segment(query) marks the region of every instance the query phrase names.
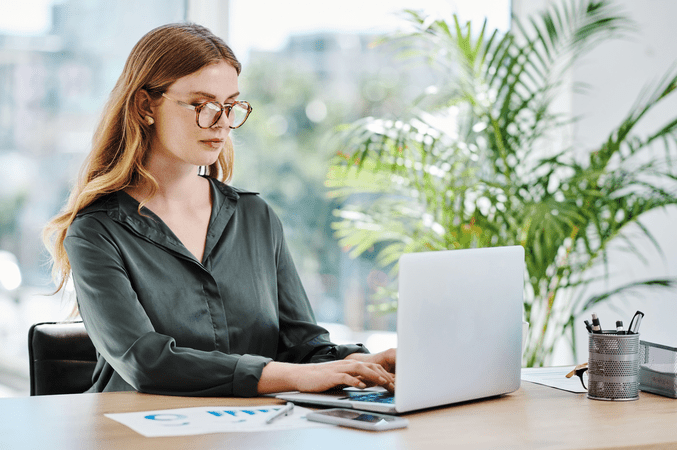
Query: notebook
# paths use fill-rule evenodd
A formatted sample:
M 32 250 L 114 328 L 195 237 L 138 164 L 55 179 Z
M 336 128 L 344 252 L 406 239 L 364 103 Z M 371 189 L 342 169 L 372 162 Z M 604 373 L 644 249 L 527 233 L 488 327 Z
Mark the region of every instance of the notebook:
M 400 259 L 397 319 L 396 394 L 390 395 L 382 387 L 359 390 L 352 388 L 332 393 L 283 393 L 275 397 L 293 402 L 395 414 L 500 395 L 516 391 L 520 385 L 524 267 L 524 249 L 520 246 L 440 251 L 405 254 Z

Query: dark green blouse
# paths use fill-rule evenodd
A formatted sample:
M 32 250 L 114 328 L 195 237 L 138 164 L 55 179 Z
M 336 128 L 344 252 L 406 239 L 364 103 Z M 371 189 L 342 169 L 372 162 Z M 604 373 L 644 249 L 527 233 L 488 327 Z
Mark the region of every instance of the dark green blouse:
M 196 396 L 255 396 L 263 367 L 272 360 L 299 363 L 337 360 L 355 352 L 367 352 L 361 345 L 337 346 L 330 342 L 327 331 L 316 324 L 313 313 L 285 242 L 280 221 L 268 205 L 256 194 L 237 190 L 210 178 L 213 203 L 203 259 L 199 261 L 188 251 L 161 219 L 145 207 L 139 215 L 137 201 L 123 191 L 107 195 L 79 213 L 68 230 L 65 245 L 71 265 L 79 310 L 99 355 L 90 392 L 133 390 L 151 393 Z

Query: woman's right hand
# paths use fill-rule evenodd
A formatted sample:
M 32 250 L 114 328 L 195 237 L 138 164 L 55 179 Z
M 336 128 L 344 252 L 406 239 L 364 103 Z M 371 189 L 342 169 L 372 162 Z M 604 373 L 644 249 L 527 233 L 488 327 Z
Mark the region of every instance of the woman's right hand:
M 264 368 L 258 384 L 258 394 L 263 394 L 295 390 L 303 392 L 321 392 L 337 387 L 351 386 L 358 388 L 363 388 L 375 386 L 381 386 L 392 392 L 394 391 L 394 375 L 388 372 L 379 364 L 348 359 L 329 362 L 309 364 L 295 364 L 275 362 L 268 363 Z

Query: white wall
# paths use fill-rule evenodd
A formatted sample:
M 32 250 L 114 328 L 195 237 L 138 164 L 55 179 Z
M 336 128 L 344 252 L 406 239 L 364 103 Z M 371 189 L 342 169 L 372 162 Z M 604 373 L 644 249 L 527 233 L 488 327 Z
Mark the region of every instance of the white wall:
M 230 0 L 186 0 L 186 19 L 191 22 L 197 23 L 208 28 L 217 36 L 223 39 L 228 43 L 229 41 L 229 24 Z
M 615 0 L 617 4 L 637 23 L 638 30 L 630 39 L 610 41 L 600 45 L 574 66 L 571 75 L 573 82 L 584 82 L 591 87 L 585 95 L 570 93 L 564 95 L 562 101 L 574 115 L 583 117 L 573 129 L 573 144 L 586 150 L 598 147 L 630 111 L 641 90 L 649 83 L 656 83 L 669 69 L 677 64 L 677 41 L 674 37 L 674 19 L 677 15 L 677 3 L 673 0 Z M 610 261 L 613 277 L 609 283 L 592 287 L 590 294 L 603 292 L 610 288 L 634 281 L 660 277 L 677 277 L 677 239 L 675 233 L 677 218 L 677 206 L 666 210 L 653 212 L 640 219 L 650 230 L 662 248 L 664 256 L 659 255 L 647 239 L 635 239 L 650 261 L 646 265 L 636 258 L 620 252 L 612 252 Z M 589 312 L 597 312 L 604 327 L 613 327 L 616 320 L 622 320 L 627 327 L 635 310 L 641 310 L 646 314 L 640 330 L 641 339 L 677 347 L 677 290 L 641 290 L 639 295 L 611 301 Z M 677 93 L 673 98 L 642 121 L 636 131 L 641 134 L 656 130 L 670 119 L 677 116 Z M 582 320 L 590 315 L 579 320 L 576 330 L 578 358 L 574 361 L 566 345 L 560 346 L 553 361 L 553 365 L 578 363 L 587 360 L 587 337 Z M 519 17 L 544 7 L 549 0 L 513 0 L 513 12 Z

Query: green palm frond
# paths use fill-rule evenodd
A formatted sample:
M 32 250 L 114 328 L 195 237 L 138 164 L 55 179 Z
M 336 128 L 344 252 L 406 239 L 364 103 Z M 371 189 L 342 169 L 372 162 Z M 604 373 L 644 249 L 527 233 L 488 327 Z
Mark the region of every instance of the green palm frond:
M 656 279 L 629 283 L 606 292 L 589 298 L 582 306 L 581 312 L 575 315 L 580 316 L 582 312 L 588 310 L 592 307 L 609 299 L 624 294 L 628 294 L 632 292 L 636 292 L 640 289 L 645 290 L 642 288 L 669 288 L 677 285 L 677 279 L 663 278 L 665 279 Z

